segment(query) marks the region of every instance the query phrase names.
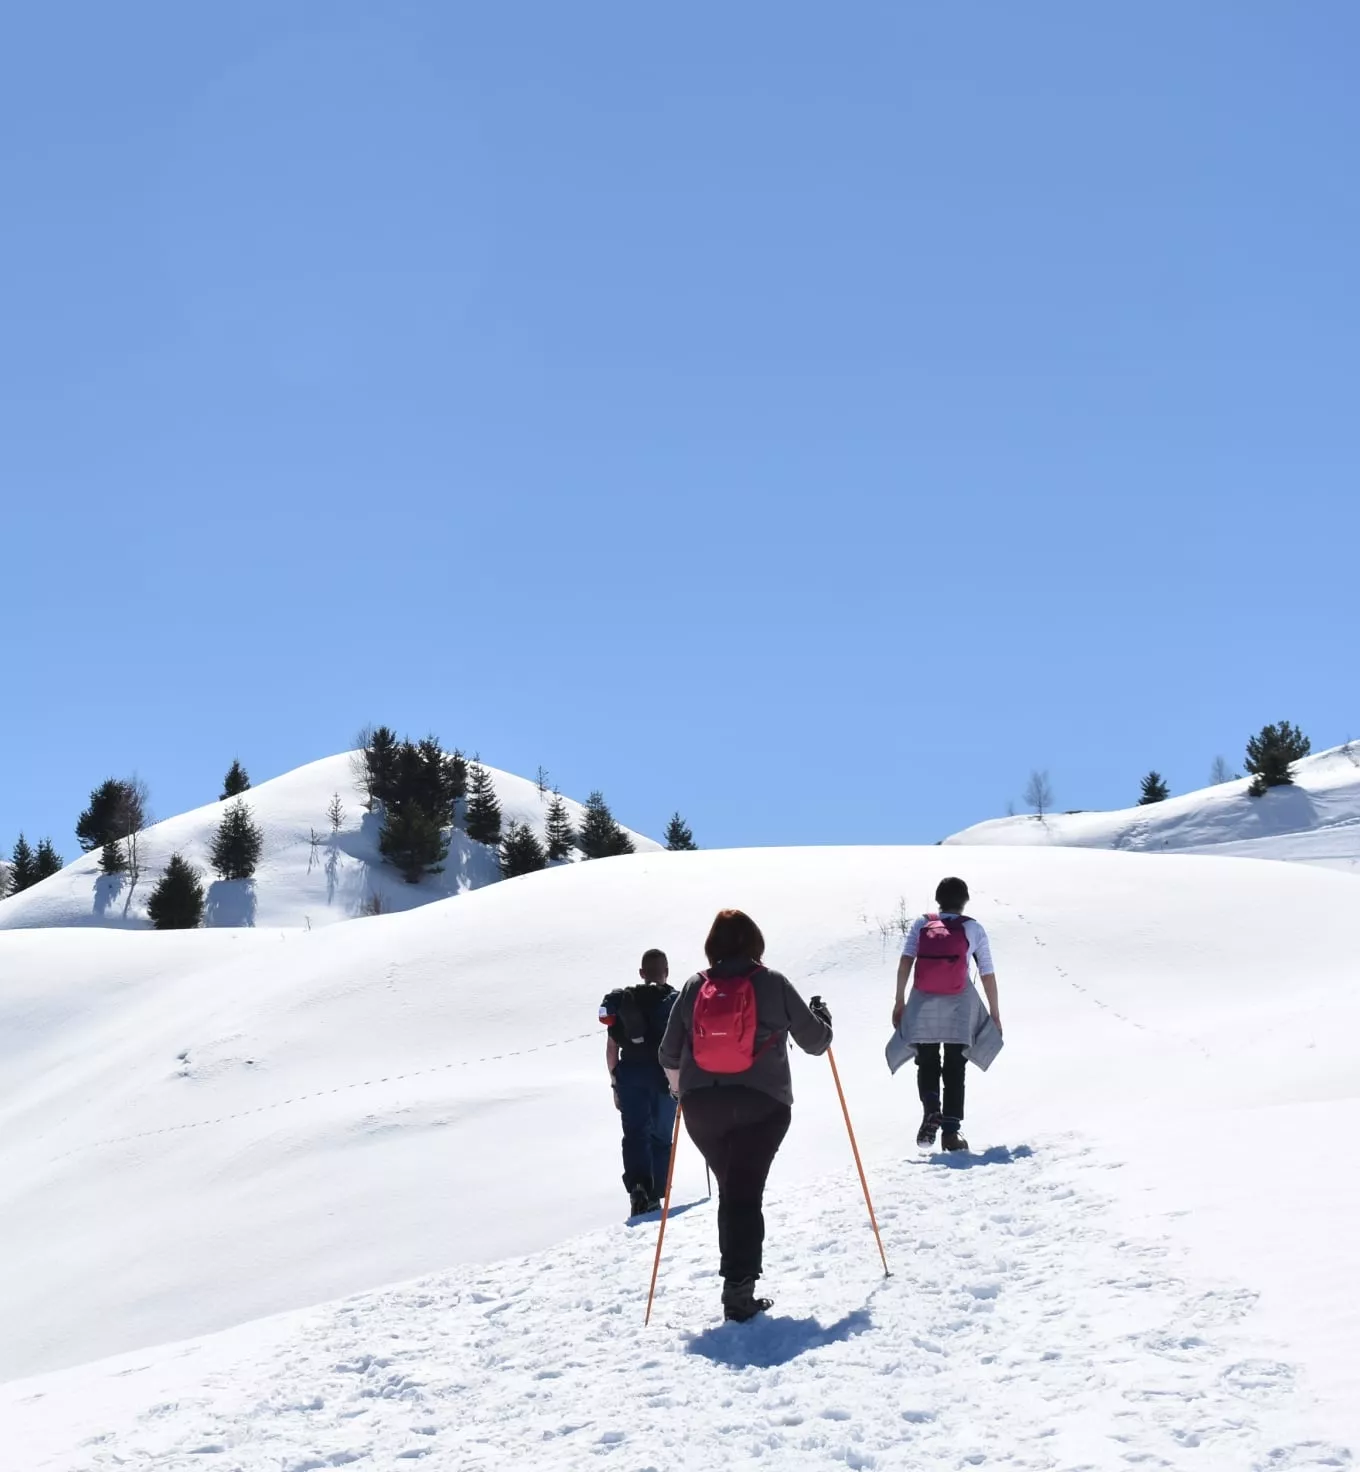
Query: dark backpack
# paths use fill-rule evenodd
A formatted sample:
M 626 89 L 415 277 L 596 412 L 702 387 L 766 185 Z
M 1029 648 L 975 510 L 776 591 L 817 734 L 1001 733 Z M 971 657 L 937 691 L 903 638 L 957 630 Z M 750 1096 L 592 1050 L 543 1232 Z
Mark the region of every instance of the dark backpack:
M 629 1062 L 643 1061 L 657 1063 L 656 1053 L 662 1038 L 676 994 L 673 989 L 644 984 L 617 989 L 605 996 L 599 1010 L 600 1022 L 607 1027 L 611 1038 L 619 1046 L 622 1060 Z

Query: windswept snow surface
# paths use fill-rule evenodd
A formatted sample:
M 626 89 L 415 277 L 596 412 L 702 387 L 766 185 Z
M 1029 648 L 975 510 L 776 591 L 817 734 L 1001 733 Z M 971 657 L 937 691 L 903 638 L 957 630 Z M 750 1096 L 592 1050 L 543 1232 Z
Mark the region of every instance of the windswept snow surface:
M 149 929 L 146 903 L 170 856 L 177 851 L 202 871 L 207 901 L 205 924 L 210 927 L 318 927 L 366 914 L 376 900 L 384 912 L 403 911 L 501 880 L 496 852 L 455 831 L 443 872 L 411 885 L 381 857 L 378 847 L 380 819 L 364 810 L 352 770 L 353 753 L 342 753 L 307 765 L 250 789 L 244 796 L 264 834 L 263 854 L 253 881 L 215 880 L 210 863 L 211 845 L 228 803 L 219 801 L 152 825 L 139 837 L 142 876 L 134 888 L 125 877 L 101 874 L 98 852 L 79 858 L 58 874 L 0 903 L 0 929 L 85 926 Z M 506 825 L 519 820 L 543 837 L 549 796 L 541 793 L 535 783 L 489 767 Z M 337 792 L 346 813 L 338 831 L 332 832 L 326 809 Z M 638 851 L 655 851 L 661 846 L 640 834 L 630 833 Z M 573 823 L 580 823 L 582 805 L 564 798 Z
M 68 1466 L 114 1466 L 98 1446 L 158 1468 L 201 1464 L 154 1438 L 197 1435 L 233 1450 L 215 1466 L 318 1467 L 428 1445 L 438 1467 L 478 1466 L 457 1437 L 489 1437 L 481 1466 L 556 1425 L 535 1465 L 571 1466 L 584 1433 L 687 1437 L 695 1416 L 711 1421 L 689 1464 L 623 1441 L 621 1467 L 704 1465 L 702 1450 L 739 1466 L 832 1463 L 895 1465 L 881 1448 L 890 1428 L 957 1461 L 993 1451 L 1020 1411 L 1061 1434 L 1052 1465 L 1120 1466 L 1125 1452 L 1104 1441 L 1077 1461 L 1074 1439 L 1132 1428 L 1129 1455 L 1185 1437 L 1177 1466 L 1308 1466 L 1297 1440 L 1357 1439 L 1360 1332 L 1351 1239 L 1360 1199 L 1351 1143 L 1360 1130 L 1360 971 L 1353 957 L 1354 879 L 1308 867 L 1055 849 L 979 849 L 957 856 L 994 941 L 1008 1046 L 990 1073 L 970 1079 L 968 1134 L 984 1158 L 967 1171 L 910 1164 L 918 1109 L 910 1076 L 889 1077 L 883 1062 L 900 916 L 926 904 L 944 857 L 937 848 L 653 853 L 548 871 L 409 912 L 310 933 L 262 928 L 173 934 L 32 930 L 0 934 L 0 1377 L 29 1376 L 225 1328 L 433 1272 L 450 1276 L 404 1295 L 249 1329 L 194 1352 L 135 1356 L 148 1377 L 93 1370 L 11 1392 L 5 1405 Z M 692 967 L 715 908 L 746 906 L 766 928 L 770 960 L 835 1009 L 838 1060 L 898 1271 L 873 1297 L 873 1249 L 854 1223 L 845 1131 L 826 1063 L 797 1057 L 795 1126 L 775 1166 L 769 1285 L 791 1325 L 755 1328 L 755 1362 L 717 1333 L 717 1369 L 684 1355 L 685 1335 L 713 1327 L 715 1255 L 706 1207 L 678 1219 L 658 1336 L 634 1337 L 650 1243 L 613 1226 L 625 1207 L 596 1004 L 652 944 L 668 948 L 677 976 Z M 86 1425 L 98 1384 L 114 1440 L 81 1449 L 61 1429 Z M 676 1172 L 680 1200 L 703 1195 L 703 1166 L 685 1145 Z M 799 1394 L 786 1339 L 819 1387 L 810 1405 Z M 271 1424 L 283 1438 L 276 1462 L 247 1460 Z M 1242 1313 L 1213 1323 L 1194 1306 L 1221 1294 Z M 878 1404 L 858 1447 L 849 1422 L 871 1399 Z M 616 1372 L 626 1362 L 646 1378 L 621 1397 Z M 408 1427 L 382 1400 L 421 1411 Z M 530 1263 L 471 1267 L 540 1252 Z
M 1268 790 L 1260 799 L 1249 796 L 1247 778 L 1172 797 L 1160 803 L 1107 812 L 1052 813 L 1041 819 L 1031 814 L 982 822 L 944 840 L 946 844 L 1066 846 L 1157 853 L 1169 851 L 1303 862 L 1360 874 L 1360 743 L 1349 743 L 1297 762 L 1294 785 Z

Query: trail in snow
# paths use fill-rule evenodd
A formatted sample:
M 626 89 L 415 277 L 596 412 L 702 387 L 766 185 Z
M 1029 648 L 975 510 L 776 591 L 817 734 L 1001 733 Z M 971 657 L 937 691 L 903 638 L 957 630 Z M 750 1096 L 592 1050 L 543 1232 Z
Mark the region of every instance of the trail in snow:
M 1306 1382 L 1251 1325 L 1255 1296 L 1246 1286 L 1189 1279 L 1168 1241 L 1124 1235 L 1104 1198 L 1111 1163 L 1072 1137 L 1028 1147 L 900 1161 L 871 1176 L 894 1277 L 883 1280 L 853 1171 L 799 1190 L 772 1192 L 765 1286 L 777 1299 L 772 1315 L 743 1326 L 718 1323 L 714 1207 L 706 1202 L 676 1217 L 668 1233 L 654 1324 L 641 1326 L 655 1228 L 615 1226 L 531 1258 L 443 1275 L 181 1345 L 0 1388 L 0 1405 L 31 1471 L 306 1472 L 335 1466 L 464 1469 L 754 1469 L 950 1467 L 1272 1469 L 1347 1468 L 1352 1452 L 1321 1431 Z

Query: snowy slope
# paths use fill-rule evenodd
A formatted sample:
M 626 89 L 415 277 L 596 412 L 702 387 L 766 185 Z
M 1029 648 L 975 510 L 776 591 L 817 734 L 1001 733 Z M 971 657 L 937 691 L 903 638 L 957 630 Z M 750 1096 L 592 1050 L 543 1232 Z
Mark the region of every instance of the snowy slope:
M 713 1204 L 697 1203 L 670 1222 L 654 1321 L 642 1327 L 655 1227 L 610 1227 L 525 1260 L 455 1271 L 310 1311 L 0 1390 L 11 1455 L 29 1472 L 219 1467 L 241 1472 L 411 1465 L 454 1472 L 490 1469 L 778 1469 L 961 1467 L 1068 1468 L 1338 1469 L 1349 1465 L 1355 1420 L 1318 1401 L 1285 1347 L 1261 1331 L 1252 1296 L 1239 1282 L 1198 1273 L 1163 1229 L 1130 1234 L 1108 1197 L 1109 1160 L 1062 1138 L 1031 1149 L 995 1150 L 970 1162 L 896 1162 L 873 1172 L 892 1278 L 883 1280 L 854 1175 L 847 1167 L 808 1190 L 776 1188 L 768 1204 L 773 1230 L 767 1265 L 779 1299 L 773 1315 L 742 1326 L 714 1322 Z
M 143 876 L 134 890 L 122 877 L 101 875 L 98 853 L 84 856 L 47 880 L 0 903 L 0 929 L 70 926 L 149 928 L 144 905 L 171 854 L 179 851 L 202 871 L 208 899 L 207 926 L 318 927 L 362 914 L 376 899 L 385 912 L 406 910 L 501 879 L 495 852 L 456 831 L 443 873 L 411 886 L 378 854 L 379 818 L 365 811 L 352 772 L 350 752 L 309 764 L 251 789 L 245 796 L 265 836 L 263 856 L 253 881 L 214 880 L 209 850 L 227 804 L 216 802 L 153 825 L 140 837 Z M 543 836 L 548 800 L 531 781 L 490 768 L 505 823 L 521 821 Z M 334 835 L 325 814 L 333 794 L 340 793 L 346 817 Z M 655 842 L 634 832 L 632 838 L 639 851 L 659 848 Z M 565 798 L 573 823 L 580 821 L 582 806 Z
M 1259 798 L 1249 797 L 1247 778 L 1177 796 L 1157 804 L 1113 811 L 1009 817 L 980 823 L 944 840 L 945 844 L 998 844 L 1050 845 L 1148 852 L 1174 851 L 1296 861 L 1360 873 L 1360 744 L 1351 743 L 1302 760 L 1296 765 L 1294 786 L 1272 789 Z
M 599 994 L 633 973 L 644 946 L 666 946 L 678 973 L 693 965 L 711 912 L 732 902 L 752 909 L 770 937 L 770 959 L 836 1009 L 837 1051 L 866 1158 L 891 1181 L 916 1125 L 910 1079 L 890 1079 L 882 1062 L 900 908 L 923 905 L 939 876 L 939 848 L 655 853 L 529 876 L 423 909 L 315 932 L 228 930 L 179 934 L 28 931 L 0 934 L 0 1316 L 0 1376 L 26 1375 L 210 1331 L 418 1275 L 549 1248 L 622 1214 L 616 1119 L 604 1084 Z M 1075 1131 L 1095 1150 L 1085 1190 L 1112 1198 L 1109 1232 L 1171 1239 L 1197 1278 L 1225 1277 L 1253 1308 L 1246 1328 L 1284 1346 L 1275 1356 L 1331 1408 L 1360 1405 L 1360 1310 L 1337 1286 L 1352 1274 L 1348 1231 L 1360 1200 L 1353 1170 L 1337 1168 L 1360 1121 L 1360 972 L 1352 958 L 1353 878 L 1310 868 L 1194 858 L 1003 848 L 958 855 L 998 958 L 1009 1047 L 990 1075 L 973 1079 L 968 1132 L 976 1145 L 1029 1146 L 1045 1171 L 1079 1146 L 1059 1139 Z M 846 1167 L 846 1138 L 826 1066 L 797 1059 L 795 1127 L 773 1176 L 786 1201 L 806 1201 L 813 1235 L 823 1190 L 798 1190 Z M 569 1335 L 611 1333 L 590 1316 L 637 1304 L 630 1282 L 586 1287 Z M 927 1232 L 910 1225 L 906 1242 L 951 1253 L 967 1229 L 943 1196 Z M 794 1301 L 831 1323 L 863 1303 L 833 1282 Z M 948 1298 L 903 1305 L 927 1340 L 953 1323 Z M 702 1166 L 685 1150 L 676 1175 L 682 1199 L 703 1194 Z M 538 1268 L 517 1270 L 529 1312 L 555 1311 L 532 1287 Z M 996 1214 L 1020 1210 L 1034 1187 L 1022 1171 Z M 905 1211 L 914 1175 L 886 1187 L 888 1207 Z M 1185 1328 L 1187 1364 L 1211 1363 Z M 712 1279 L 693 1302 L 711 1315 Z

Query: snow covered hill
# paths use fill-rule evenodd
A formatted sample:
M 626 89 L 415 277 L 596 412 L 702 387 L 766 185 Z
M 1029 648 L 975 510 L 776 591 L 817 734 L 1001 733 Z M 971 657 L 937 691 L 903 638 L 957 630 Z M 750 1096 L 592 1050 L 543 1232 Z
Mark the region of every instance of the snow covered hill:
M 523 1465 L 492 1450 L 558 1424 L 539 1466 L 585 1465 L 570 1427 L 596 1427 L 593 1456 L 621 1426 L 592 1375 L 628 1351 L 661 1367 L 635 1399 L 657 1437 L 685 1434 L 664 1403 L 737 1406 L 702 1445 L 755 1466 L 749 1406 L 794 1467 L 825 1462 L 899 1466 L 834 1422 L 890 1382 L 895 1403 L 925 1419 L 891 1427 L 971 1456 L 966 1427 L 943 1393 L 967 1363 L 968 1395 L 994 1395 L 975 1448 L 989 1457 L 1013 1383 L 1040 1384 L 1031 1414 L 1071 1446 L 1120 1401 L 1140 1436 L 1218 1438 L 1234 1455 L 1184 1466 L 1309 1466 L 1242 1455 L 1227 1429 L 1240 1394 L 1264 1438 L 1292 1382 L 1314 1425 L 1360 1431 L 1360 1314 L 1345 1292 L 1360 1187 L 1343 1154 L 1360 1123 L 1360 972 L 1352 958 L 1353 878 L 1308 867 L 1072 850 L 977 849 L 950 860 L 969 880 L 998 957 L 1008 1048 L 970 1090 L 971 1172 L 909 1164 L 917 1112 L 910 1078 L 889 1079 L 883 1060 L 900 915 L 926 905 L 947 855 L 937 848 L 647 853 L 518 878 L 452 901 L 311 933 L 264 928 L 173 933 L 34 930 L 0 933 L 0 1317 L 0 1377 L 25 1376 L 206 1333 L 409 1278 L 532 1252 L 548 1256 L 253 1329 L 206 1347 L 124 1362 L 157 1367 L 139 1387 L 89 1370 L 135 1421 L 103 1458 L 51 1443 L 61 1466 L 188 1466 L 187 1429 L 224 1448 L 251 1416 L 287 1437 L 273 1462 L 234 1441 L 228 1467 L 323 1466 L 356 1455 L 347 1410 L 372 1411 L 371 1455 L 426 1445 L 373 1402 L 391 1397 L 420 1412 L 436 1467 Z M 680 1219 L 659 1339 L 631 1338 L 649 1247 L 620 1228 L 559 1248 L 623 1215 L 617 1135 L 594 1008 L 651 944 L 668 948 L 677 974 L 693 966 L 713 910 L 745 905 L 767 929 L 771 961 L 834 1007 L 840 1067 L 899 1267 L 875 1296 L 872 1245 L 853 1223 L 845 1130 L 825 1063 L 797 1058 L 795 1126 L 773 1174 L 791 1228 L 773 1218 L 771 1284 L 785 1317 L 734 1349 L 713 1324 L 711 1219 L 702 1208 Z M 1070 1294 L 1041 1314 L 1072 1232 L 1093 1225 L 1099 1312 Z M 6 1406 L 46 1427 L 89 1423 L 65 1389 L 17 1386 Z M 785 1337 L 809 1349 L 808 1371 L 833 1392 L 809 1412 L 776 1373 Z M 716 1352 L 728 1380 L 676 1362 L 691 1333 Z M 703 1196 L 703 1168 L 686 1145 L 676 1173 L 681 1201 Z M 633 1446 L 621 1467 L 715 1465 Z M 525 1370 L 514 1432 L 496 1424 L 512 1397 L 505 1364 Z M 539 1370 L 561 1373 L 586 1399 L 570 1408 Z M 951 1368 L 938 1397 L 920 1398 L 930 1363 Z M 487 1447 L 481 1464 L 452 1435 L 450 1417 Z M 185 1413 L 151 1412 L 162 1376 Z M 1136 1385 L 1114 1367 L 1122 1354 L 1145 1361 Z
M 150 826 L 139 838 L 143 875 L 134 889 L 124 877 L 100 874 L 98 853 L 83 856 L 54 876 L 0 903 L 0 929 L 79 926 L 149 928 L 145 904 L 170 855 L 179 852 L 202 871 L 207 892 L 206 926 L 319 927 L 372 912 L 408 910 L 501 879 L 495 852 L 456 831 L 443 873 L 410 886 L 378 852 L 379 818 L 364 810 L 352 772 L 352 753 L 342 753 L 304 766 L 249 790 L 245 797 L 265 835 L 263 855 L 253 882 L 214 880 L 209 860 L 212 841 L 227 804 L 216 802 Z M 543 836 L 548 799 L 533 782 L 489 767 L 506 824 L 518 820 Z M 338 792 L 346 815 L 334 834 L 327 818 L 327 806 Z M 630 833 L 638 851 L 660 848 L 652 839 Z M 564 799 L 574 824 L 584 812 L 580 804 Z
M 1165 802 L 1115 811 L 1016 816 L 982 822 L 944 840 L 945 844 L 1010 845 L 1050 845 L 1148 852 L 1173 851 L 1295 861 L 1360 873 L 1360 743 L 1348 743 L 1297 762 L 1294 786 L 1271 789 L 1258 799 L 1248 795 L 1246 778 L 1169 798 Z

